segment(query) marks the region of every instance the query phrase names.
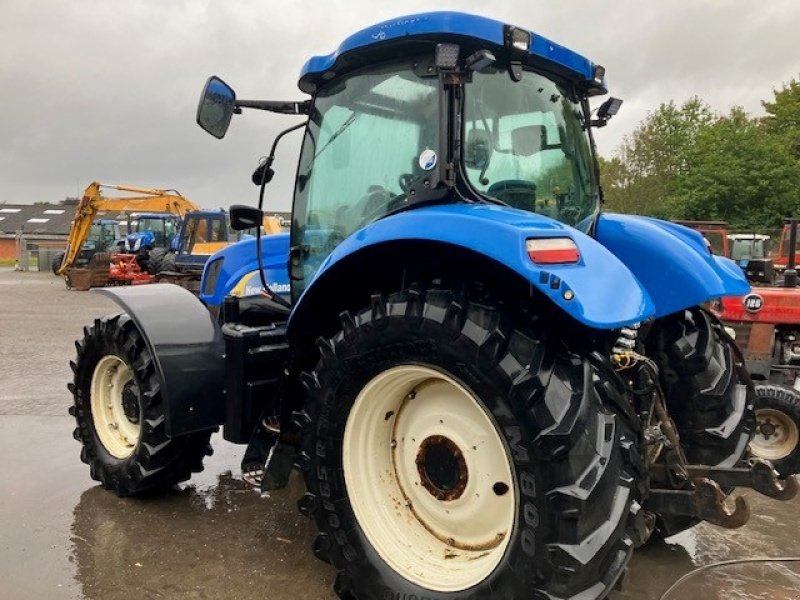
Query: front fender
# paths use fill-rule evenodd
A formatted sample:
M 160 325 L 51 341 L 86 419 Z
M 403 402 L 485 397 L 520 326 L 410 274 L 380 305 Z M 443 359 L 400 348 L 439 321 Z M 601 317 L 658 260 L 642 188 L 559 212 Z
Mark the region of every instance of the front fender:
M 150 284 L 152 285 L 108 288 L 94 290 L 109 297 L 124 309 L 134 322 L 154 359 L 165 409 L 165 428 L 167 436 L 172 437 L 196 431 L 205 430 L 223 423 L 225 416 L 224 380 L 225 376 L 224 341 L 219 327 L 207 309 L 191 292 L 172 284 Z
M 607 213 L 602 213 L 596 225 L 596 239 L 618 258 L 635 276 L 645 289 L 655 305 L 655 317 L 659 317 L 724 296 L 746 294 L 750 287 L 741 269 L 731 259 L 712 255 L 709 251 L 701 233 L 683 226 L 647 217 Z
M 304 312 L 304 302 L 313 307 L 314 288 L 321 288 L 335 266 L 355 255 L 383 243 L 401 240 L 415 240 L 439 242 L 462 247 L 490 258 L 519 274 L 551 301 L 576 320 L 591 328 L 612 329 L 643 320 L 653 313 L 654 307 L 647 293 L 623 263 L 597 241 L 575 229 L 545 216 L 503 206 L 479 204 L 453 204 L 423 208 L 396 214 L 373 223 L 349 236 L 325 259 L 297 302 L 289 322 L 290 330 L 297 314 Z M 526 239 L 534 237 L 566 237 L 573 239 L 579 248 L 582 257 L 577 264 L 540 266 L 532 262 L 526 251 Z M 365 276 L 361 273 L 347 276 Z

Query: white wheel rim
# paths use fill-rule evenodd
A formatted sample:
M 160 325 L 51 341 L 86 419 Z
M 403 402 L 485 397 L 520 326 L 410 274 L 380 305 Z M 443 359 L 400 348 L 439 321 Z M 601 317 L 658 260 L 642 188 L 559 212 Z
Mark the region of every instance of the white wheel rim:
M 779 460 L 785 458 L 794 452 L 800 438 L 800 433 L 796 424 L 793 419 L 783 412 L 775 409 L 764 408 L 755 410 L 757 425 L 755 434 L 750 442 L 750 449 L 757 457 L 769 460 Z
M 133 421 L 126 415 L 123 398 L 126 385 L 133 380 L 133 373 L 125 361 L 114 355 L 106 355 L 98 362 L 93 374 L 91 384 L 91 408 L 94 427 L 101 442 L 110 455 L 120 459 L 128 458 L 133 452 L 140 437 L 140 416 Z M 138 404 L 135 409 L 138 414 L 139 409 Z
M 343 467 L 348 496 L 358 522 L 374 549 L 390 567 L 412 583 L 437 592 L 463 591 L 486 579 L 500 562 L 508 546 L 515 519 L 517 495 L 511 464 L 505 443 L 485 408 L 468 390 L 447 375 L 427 367 L 406 365 L 388 369 L 371 380 L 357 396 L 346 424 L 343 445 Z

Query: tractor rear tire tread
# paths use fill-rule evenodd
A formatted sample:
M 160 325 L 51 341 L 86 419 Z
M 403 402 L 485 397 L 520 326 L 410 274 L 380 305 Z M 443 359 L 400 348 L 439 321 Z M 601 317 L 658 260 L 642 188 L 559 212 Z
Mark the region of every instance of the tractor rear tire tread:
M 755 429 L 753 408 L 754 398 L 745 381 L 741 381 L 736 369 L 737 359 L 732 343 L 720 335 L 711 315 L 700 309 L 691 309 L 663 318 L 647 342 L 649 353 L 656 357 L 668 410 L 677 426 L 681 441 L 689 461 L 698 464 L 734 466 L 743 456 L 748 441 Z M 715 431 L 733 416 L 733 427 L 724 437 Z M 744 405 L 736 415 L 737 394 L 746 393 Z
M 646 341 L 647 353 L 654 357 L 660 371 L 661 384 L 670 416 L 675 421 L 683 448 L 690 463 L 734 467 L 746 458 L 748 443 L 755 429 L 753 406 L 754 398 L 748 381 L 742 381 L 737 368 L 737 355 L 730 340 L 721 334 L 719 322 L 705 310 L 697 307 L 670 315 L 658 320 Z M 652 540 L 668 537 L 696 525 L 699 520 L 683 516 L 657 515 L 656 529 L 653 533 Z M 725 438 L 714 431 L 727 422 L 730 427 Z M 737 411 L 737 394 L 746 393 L 741 411 Z
M 342 599 L 377 600 L 392 597 L 435 597 L 443 600 L 492 598 L 509 600 L 519 598 L 604 598 L 623 572 L 631 555 L 634 515 L 647 490 L 634 430 L 608 396 L 628 394 L 624 388 L 592 365 L 588 359 L 559 347 L 532 315 L 512 314 L 496 305 L 474 302 L 453 290 L 412 288 L 386 297 L 376 294 L 364 311 L 341 314 L 342 330 L 332 338 L 319 340 L 320 358 L 315 369 L 301 377 L 307 392 L 305 406 L 295 420 L 302 428 L 302 449 L 312 462 L 304 472 L 308 493 L 297 503 L 301 513 L 313 518 L 320 533 L 314 546 L 315 554 L 338 569 L 335 591 Z M 517 476 L 536 474 L 538 521 L 534 528 L 519 515 L 509 547 L 496 569 L 483 581 L 464 592 L 431 592 L 403 578 L 382 560 L 362 532 L 348 500 L 342 467 L 341 442 L 345 420 L 360 387 L 381 371 L 401 363 L 429 364 L 470 385 L 507 439 Z M 536 544 L 524 552 L 525 531 Z M 508 426 L 519 432 L 509 440 Z
M 164 258 L 169 252 L 167 248 L 153 248 L 148 253 L 146 261 L 141 261 L 140 260 L 140 265 L 144 267 L 141 263 L 144 262 L 146 265 L 146 270 L 149 274 L 154 275 L 163 270 L 162 265 Z
M 176 254 L 173 252 L 169 252 L 164 255 L 157 269 L 156 273 L 167 272 L 172 272 L 176 271 Z

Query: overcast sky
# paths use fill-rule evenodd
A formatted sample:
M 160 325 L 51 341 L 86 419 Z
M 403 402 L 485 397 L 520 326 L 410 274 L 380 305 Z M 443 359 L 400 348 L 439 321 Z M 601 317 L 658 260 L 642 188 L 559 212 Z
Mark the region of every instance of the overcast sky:
M 612 94 L 626 100 L 621 112 L 597 137 L 601 154 L 611 155 L 621 140 L 659 103 L 699 95 L 721 113 L 737 103 L 756 115 L 762 113 L 760 100 L 772 98 L 772 89 L 800 75 L 800 0 L 675 0 L 665 1 L 529 0 L 515 2 L 454 0 L 440 4 L 419 1 L 383 2 L 359 0 L 260 0 L 178 1 L 0 0 L 0 202 L 56 201 L 79 194 L 90 181 L 174 188 L 206 207 L 255 202 L 257 190 L 250 182 L 251 172 L 277 132 L 298 120 L 294 117 L 251 111 L 235 118 L 227 137 L 220 142 L 201 131 L 194 122 L 197 99 L 207 76 L 216 73 L 233 86 L 241 99 L 303 99 L 295 84 L 300 68 L 309 56 L 330 53 L 348 35 L 383 19 L 430 10 L 450 9 L 481 14 L 526 27 L 571 48 L 606 67 Z M 299 132 L 279 148 L 275 179 L 267 191 L 267 208 L 289 211 L 300 136 Z

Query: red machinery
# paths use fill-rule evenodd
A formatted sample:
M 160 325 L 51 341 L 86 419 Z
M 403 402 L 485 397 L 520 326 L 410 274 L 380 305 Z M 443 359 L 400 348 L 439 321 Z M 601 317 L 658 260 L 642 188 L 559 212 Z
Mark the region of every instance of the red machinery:
M 681 220 L 674 220 L 673 222 L 690 228 L 700 232 L 707 241 L 713 253 L 722 256 L 730 257 L 730 248 L 728 236 L 728 223 L 724 221 L 703 221 Z
M 771 460 L 780 473 L 797 473 L 800 469 L 800 369 L 800 291 L 797 287 L 797 273 L 795 269 L 796 234 L 798 219 L 788 219 L 787 224 L 789 231 L 787 266 L 782 287 L 753 287 L 750 293 L 741 297 L 726 297 L 721 299 L 715 311 L 728 327 L 734 331 L 737 343 L 743 353 L 748 371 L 756 382 L 757 398 L 756 414 L 758 428 L 750 449 L 756 456 Z
M 132 285 L 147 284 L 153 282 L 153 276 L 142 269 L 137 260 L 136 255 L 132 254 L 113 254 L 111 257 L 111 263 L 109 273 L 109 284 L 114 285 Z

